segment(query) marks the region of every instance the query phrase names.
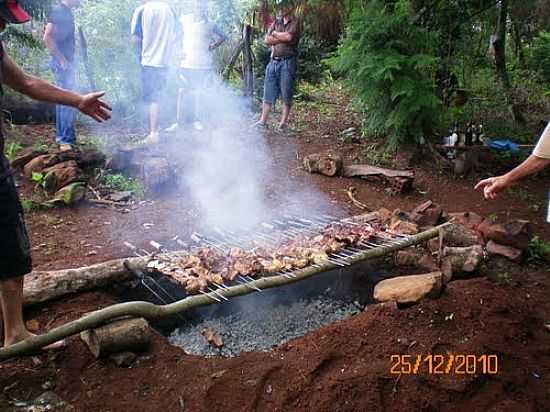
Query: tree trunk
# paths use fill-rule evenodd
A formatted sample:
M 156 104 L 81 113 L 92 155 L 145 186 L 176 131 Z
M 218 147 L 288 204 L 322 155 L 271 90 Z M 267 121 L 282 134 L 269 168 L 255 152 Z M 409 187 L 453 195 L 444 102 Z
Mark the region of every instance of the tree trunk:
M 82 292 L 102 287 L 117 282 L 122 282 L 130 279 L 134 276 L 128 271 L 124 265 L 124 260 L 129 260 L 136 265 L 144 265 L 147 258 L 134 258 L 115 260 L 87 267 L 47 272 L 33 272 L 25 277 L 24 294 L 24 304 L 29 305 L 36 304 L 56 299 L 68 295 Z
M 254 84 L 253 61 L 253 53 L 251 48 L 252 38 L 252 28 L 249 24 L 245 24 L 243 30 L 243 68 L 244 92 L 245 96 L 253 97 L 254 91 Z
M 495 68 L 497 77 L 504 91 L 508 108 L 515 122 L 519 124 L 525 124 L 525 120 L 519 108 L 514 103 L 510 81 L 506 67 L 506 47 L 507 21 L 509 8 L 509 4 L 508 0 L 500 0 L 500 5 L 496 36 L 494 36 L 493 44 L 495 56 Z
M 134 318 L 132 319 L 125 319 L 114 322 L 101 327 L 84 331 L 80 334 L 81 338 L 86 344 L 96 359 L 110 354 L 122 352 L 141 352 L 147 349 L 150 343 L 152 334 L 148 322 L 142 318 Z

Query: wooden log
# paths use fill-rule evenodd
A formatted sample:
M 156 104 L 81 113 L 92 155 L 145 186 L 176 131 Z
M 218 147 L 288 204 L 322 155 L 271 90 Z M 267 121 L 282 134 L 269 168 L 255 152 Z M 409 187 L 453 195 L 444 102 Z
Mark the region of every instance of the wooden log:
M 379 176 L 383 176 L 389 178 L 395 178 L 399 177 L 403 178 L 412 179 L 414 178 L 414 171 L 408 170 L 394 170 L 362 164 L 360 165 L 353 165 L 345 166 L 343 170 L 343 177 L 356 177 Z
M 113 353 L 126 352 L 141 352 L 146 350 L 150 344 L 152 332 L 147 321 L 142 318 L 136 318 L 134 319 L 125 319 L 119 320 L 101 327 L 84 331 L 80 335 L 81 339 L 84 341 L 92 353 L 96 358 L 104 357 Z
M 310 173 L 318 173 L 322 174 L 326 176 L 333 177 L 340 174 L 342 170 L 343 166 L 343 160 L 340 155 L 332 154 L 322 154 L 318 153 L 316 154 L 312 154 L 304 157 L 304 168 Z
M 479 267 L 484 258 L 483 246 L 477 245 L 476 246 L 466 247 L 445 247 L 443 250 L 443 261 L 450 263 L 450 267 L 453 273 L 471 273 L 476 271 Z
M 25 277 L 24 292 L 24 304 L 29 305 L 36 304 L 60 298 L 67 295 L 78 293 L 106 286 L 106 285 L 131 279 L 134 276 L 128 271 L 124 265 L 124 261 L 128 260 L 137 265 L 145 265 L 148 258 L 132 258 L 130 259 L 124 259 L 114 260 L 87 267 L 47 272 L 33 272 Z
M 465 247 L 477 245 L 481 244 L 482 240 L 480 235 L 478 232 L 459 224 L 456 224 L 445 227 L 443 231 L 444 241 L 447 246 L 458 246 Z

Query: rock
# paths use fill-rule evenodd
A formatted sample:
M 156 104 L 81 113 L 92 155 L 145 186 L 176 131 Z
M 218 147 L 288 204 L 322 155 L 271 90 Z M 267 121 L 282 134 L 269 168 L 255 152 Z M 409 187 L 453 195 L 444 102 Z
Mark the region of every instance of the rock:
M 398 277 L 384 280 L 375 285 L 374 292 L 374 299 L 379 302 L 395 301 L 401 304 L 416 303 L 425 298 L 436 298 L 440 296 L 442 289 L 442 272 L 433 272 L 426 274 Z
M 514 220 L 504 224 L 494 223 L 486 218 L 479 226 L 478 229 L 482 234 L 486 242 L 491 240 L 499 244 L 513 247 L 518 249 L 525 250 L 528 248 L 533 234 L 533 229 L 531 223 L 525 220 Z
M 523 251 L 510 246 L 502 245 L 490 240 L 486 246 L 487 252 L 491 255 L 498 255 L 503 256 L 512 261 L 518 263 L 520 263 L 522 259 Z
M 442 262 L 449 262 L 453 274 L 462 273 L 472 273 L 478 270 L 484 258 L 483 248 L 479 245 L 468 247 L 445 247 L 443 250 Z M 448 269 L 447 265 L 444 269 Z
M 34 172 L 35 173 L 41 173 L 45 169 L 59 163 L 59 157 L 54 154 L 46 154 L 34 158 L 27 163 L 24 167 L 24 173 L 27 178 L 31 179 Z
M 132 352 L 119 352 L 121 353 L 112 354 L 110 355 L 110 359 L 119 367 L 129 367 L 134 363 L 137 358 L 137 354 L 136 354 Z
M 82 201 L 86 198 L 86 189 L 85 185 L 79 182 L 75 182 L 68 185 L 62 188 L 55 193 L 54 198 L 49 202 L 56 204 L 70 206 L 74 205 Z
M 437 264 L 434 258 L 423 250 L 415 249 L 406 249 L 408 250 L 397 251 L 395 258 L 395 264 L 398 266 L 412 266 L 417 267 L 421 269 L 433 271 L 439 270 Z
M 450 221 L 454 223 L 459 224 L 468 228 L 472 230 L 477 230 L 479 225 L 483 222 L 483 218 L 479 215 L 474 212 L 462 212 L 458 213 L 449 213 L 448 216 Z
M 46 391 L 34 400 L 33 403 L 32 411 L 38 412 L 47 411 L 52 411 L 67 412 L 75 410 L 74 406 L 66 402 L 62 399 L 55 393 L 52 391 Z
M 396 233 L 411 235 L 417 234 L 419 232 L 417 224 L 413 222 L 410 215 L 396 208 L 393 213 L 389 225 L 389 229 Z
M 30 148 L 28 148 L 18 155 L 11 163 L 11 165 L 14 169 L 18 169 L 23 167 L 29 162 L 33 159 L 39 156 L 46 154 L 46 150 L 37 150 Z
M 84 182 L 86 179 L 83 174 L 82 170 L 77 167 L 62 167 L 58 168 L 52 168 L 44 178 L 44 189 L 49 193 L 54 193 L 74 182 Z
M 508 281 L 512 279 L 512 274 L 521 274 L 523 269 L 521 265 L 510 260 L 500 255 L 493 255 L 481 268 L 482 275 L 494 281 L 499 282 Z
M 105 165 L 106 159 L 106 155 L 96 150 L 86 150 L 81 152 L 76 160 L 78 164 L 78 166 L 84 169 L 91 167 L 101 167 Z
M 70 168 L 78 168 L 78 165 L 76 161 L 72 160 L 68 160 L 56 164 L 50 167 L 43 169 L 43 171 L 42 172 L 47 174 L 48 173 L 57 169 Z
M 443 210 L 441 206 L 433 203 L 430 199 L 422 204 L 416 207 L 411 213 L 411 218 L 417 225 L 421 227 L 434 226 L 438 224 L 441 218 Z
M 114 192 L 109 195 L 109 199 L 115 202 L 122 202 L 127 201 L 132 197 L 133 193 L 132 191 L 118 191 Z
M 466 247 L 478 245 L 482 244 L 483 240 L 478 232 L 474 230 L 468 228 L 460 224 L 453 224 L 442 228 L 444 244 L 448 246 L 459 247 Z

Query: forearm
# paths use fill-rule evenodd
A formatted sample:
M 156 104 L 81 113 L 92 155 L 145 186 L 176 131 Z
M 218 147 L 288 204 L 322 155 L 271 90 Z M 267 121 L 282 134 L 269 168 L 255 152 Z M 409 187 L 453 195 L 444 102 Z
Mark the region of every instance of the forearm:
M 280 42 L 288 43 L 292 42 L 293 38 L 292 34 L 287 32 L 279 32 L 275 31 L 272 33 L 272 37 L 273 37 Z
M 34 76 L 25 75 L 25 80 L 19 85 L 13 88 L 23 94 L 33 99 L 45 102 L 60 104 L 77 108 L 81 102 L 82 96 L 74 92 L 62 89 Z
M 534 155 L 530 155 L 524 162 L 514 169 L 503 176 L 505 180 L 507 185 L 511 185 L 521 180 L 529 175 L 536 173 L 542 170 L 550 164 L 550 159 L 541 158 Z
M 271 35 L 267 35 L 265 38 L 265 43 L 270 46 L 273 46 L 278 44 L 281 43 L 280 41 L 273 36 Z

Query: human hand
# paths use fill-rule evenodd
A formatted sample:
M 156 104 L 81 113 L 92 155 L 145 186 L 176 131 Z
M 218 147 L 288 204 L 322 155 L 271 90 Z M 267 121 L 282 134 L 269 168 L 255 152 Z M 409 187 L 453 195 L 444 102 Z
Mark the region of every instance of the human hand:
M 111 118 L 111 114 L 112 108 L 106 103 L 99 99 L 104 96 L 106 92 L 96 92 L 82 96 L 81 101 L 78 106 L 79 111 L 91 117 L 98 122 L 102 122 Z
M 493 200 L 497 197 L 499 193 L 509 186 L 509 182 L 508 182 L 506 177 L 503 175 L 482 180 L 475 186 L 475 190 L 483 189 L 484 198 Z

